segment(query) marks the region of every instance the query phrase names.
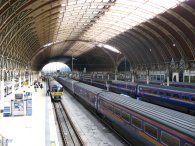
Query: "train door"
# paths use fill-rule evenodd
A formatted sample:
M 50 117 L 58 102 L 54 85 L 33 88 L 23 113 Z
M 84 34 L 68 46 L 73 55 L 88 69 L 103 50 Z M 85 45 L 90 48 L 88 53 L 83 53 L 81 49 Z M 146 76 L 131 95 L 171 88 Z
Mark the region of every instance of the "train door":
M 99 110 L 99 96 L 97 95 L 95 95 L 95 107 L 97 113 Z
M 179 82 L 183 82 L 183 71 L 180 71 L 179 74 Z
M 142 86 L 141 88 L 138 84 L 137 86 L 137 92 L 136 90 L 137 94 L 136 92 L 137 97 L 136 97 L 139 101 L 139 98 L 144 96 L 144 91 Z
M 172 81 L 175 82 L 179 82 L 179 74 L 180 73 L 174 72 L 172 74 Z

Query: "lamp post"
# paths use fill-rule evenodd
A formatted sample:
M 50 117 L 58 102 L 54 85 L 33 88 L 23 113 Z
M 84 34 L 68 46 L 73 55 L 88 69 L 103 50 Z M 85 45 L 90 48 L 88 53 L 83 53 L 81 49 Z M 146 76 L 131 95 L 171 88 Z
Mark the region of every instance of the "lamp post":
M 73 64 L 74 62 L 73 61 L 78 59 L 73 58 L 73 54 L 72 56 L 72 74 L 73 72 L 74 67 L 73 69 Z
M 72 75 L 73 73 L 73 54 L 72 56 Z
M 126 81 L 126 56 L 125 58 L 125 83 Z

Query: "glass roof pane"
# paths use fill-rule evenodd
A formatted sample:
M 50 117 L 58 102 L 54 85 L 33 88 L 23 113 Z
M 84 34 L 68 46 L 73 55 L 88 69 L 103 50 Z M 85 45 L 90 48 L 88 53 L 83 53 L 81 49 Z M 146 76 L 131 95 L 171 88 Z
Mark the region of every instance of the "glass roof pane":
M 131 28 L 140 24 L 141 23 L 153 18 L 157 15 L 164 12 L 169 8 L 173 8 L 185 0 L 161 0 L 159 3 L 159 0 L 118 0 L 112 3 L 108 0 L 69 0 L 67 5 L 60 8 L 59 13 L 63 8 L 63 12 L 59 16 L 63 19 L 57 20 L 60 23 L 54 27 L 58 28 L 54 32 L 59 35 L 55 37 L 59 39 L 63 38 L 63 32 L 65 37 L 69 37 L 67 39 L 77 36 L 79 36 L 79 33 L 82 34 L 82 38 L 101 40 L 105 37 L 105 40 L 117 35 Z
M 102 2 L 102 0 L 94 0 L 94 2 Z
M 77 3 L 85 3 L 85 0 L 78 0 Z

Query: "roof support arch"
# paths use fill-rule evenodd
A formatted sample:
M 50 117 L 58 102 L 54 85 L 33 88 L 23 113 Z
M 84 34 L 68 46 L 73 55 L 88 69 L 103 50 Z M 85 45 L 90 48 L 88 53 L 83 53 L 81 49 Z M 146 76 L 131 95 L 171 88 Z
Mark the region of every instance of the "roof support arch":
M 133 50 L 129 53 L 129 51 L 131 48 L 135 48 L 136 47 L 135 44 L 127 44 L 125 40 L 123 38 L 122 40 L 120 36 L 119 38 L 115 38 L 109 41 L 109 43 L 113 44 L 111 45 L 115 44 L 113 45 L 118 47 L 116 48 L 120 48 L 121 52 L 127 56 L 127 55 L 131 57 L 131 59 L 129 58 L 131 61 L 131 62 L 136 63 L 141 62 L 140 60 L 142 59 L 138 57 Z M 121 43 L 116 43 L 116 42 L 120 42 Z
M 161 55 L 156 53 L 156 51 L 154 51 L 154 45 L 152 41 L 151 43 L 152 39 L 149 35 L 148 35 L 143 32 L 140 32 L 142 31 L 138 28 L 135 28 L 128 32 L 130 35 L 134 37 L 138 40 L 139 40 L 140 44 L 142 44 L 143 52 L 145 52 L 148 56 L 149 59 L 150 57 L 151 63 L 155 61 L 157 61 L 161 58 L 162 59 L 163 57 L 161 56 L 162 54 Z M 151 58 L 151 54 L 152 56 L 154 58 Z M 154 60 L 151 60 L 152 59 Z
M 138 59 L 142 58 L 142 61 L 140 62 L 144 62 L 144 60 L 148 60 L 146 61 L 151 62 L 153 61 L 150 59 L 152 59 L 150 55 L 152 55 L 148 52 L 149 48 L 148 47 L 148 51 L 144 45 L 145 42 L 144 42 L 143 38 L 139 38 L 141 37 L 135 33 L 132 33 L 132 31 L 128 31 L 124 33 L 125 39 L 125 40 L 129 40 L 127 42 L 128 46 L 130 42 L 135 45 L 135 47 L 133 51 L 135 50 L 140 53 L 139 54 L 138 58 L 140 58 Z M 130 40 L 132 41 L 129 41 Z
M 155 22 L 150 23 L 148 27 L 152 27 L 157 33 L 167 37 L 167 41 L 169 44 L 170 47 L 171 45 L 172 51 L 177 52 L 179 52 L 180 56 L 180 58 L 184 58 L 186 55 L 185 51 L 182 49 L 182 45 L 178 39 L 178 37 L 179 37 L 181 36 L 178 36 L 177 30 L 176 32 L 177 28 L 174 28 L 174 24 L 172 25 L 170 21 L 166 20 L 166 23 L 165 21 L 163 27 Z M 157 21 L 162 21 L 164 18 L 163 19 L 161 15 L 161 19 Z M 175 44 L 176 46 L 173 45 Z M 179 57 L 178 55 L 177 57 Z M 175 51 L 176 50 L 178 51 Z

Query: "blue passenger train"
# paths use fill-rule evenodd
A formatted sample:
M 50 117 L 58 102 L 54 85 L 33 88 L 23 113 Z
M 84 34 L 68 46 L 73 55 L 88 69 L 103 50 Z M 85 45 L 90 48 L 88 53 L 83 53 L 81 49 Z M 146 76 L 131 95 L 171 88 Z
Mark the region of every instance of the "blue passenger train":
M 170 86 L 176 87 L 183 88 L 195 89 L 195 83 L 191 83 L 181 82 L 170 82 L 169 85 Z M 166 85 L 168 84 L 164 82 L 164 83 L 157 81 L 150 81 L 149 84 L 162 85 L 162 84 Z M 136 83 L 143 84 L 147 84 L 146 80 L 137 80 Z
M 66 87 L 81 100 L 93 109 L 103 117 L 110 121 L 112 126 L 132 143 L 137 146 L 195 146 L 195 117 L 169 109 L 148 103 L 124 96 L 95 87 L 76 81 L 69 79 L 62 78 L 58 78 L 58 80 L 62 85 Z
M 61 96 L 63 93 L 63 86 L 60 84 L 55 80 L 51 78 L 48 80 L 49 89 L 50 95 L 50 96 L 53 102 L 54 101 L 60 101 L 61 100 Z

